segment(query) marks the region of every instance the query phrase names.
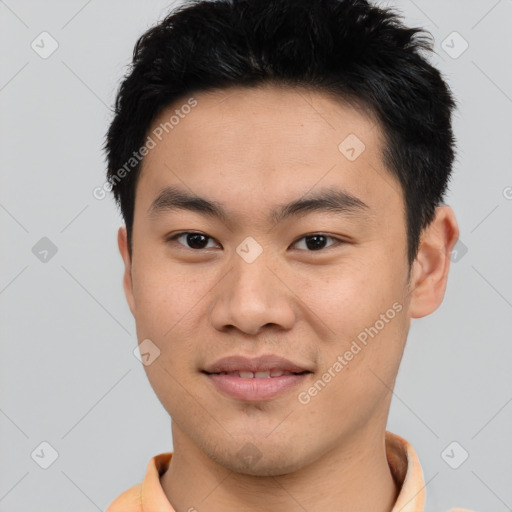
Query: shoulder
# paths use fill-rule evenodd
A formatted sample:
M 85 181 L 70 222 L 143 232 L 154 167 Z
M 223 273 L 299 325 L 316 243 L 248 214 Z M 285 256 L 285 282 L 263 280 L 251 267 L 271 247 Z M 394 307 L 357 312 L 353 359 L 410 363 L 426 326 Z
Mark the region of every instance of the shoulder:
M 124 492 L 119 496 L 110 504 L 106 510 L 106 512 L 138 512 L 142 511 L 140 498 L 141 494 L 141 484 L 136 484 Z

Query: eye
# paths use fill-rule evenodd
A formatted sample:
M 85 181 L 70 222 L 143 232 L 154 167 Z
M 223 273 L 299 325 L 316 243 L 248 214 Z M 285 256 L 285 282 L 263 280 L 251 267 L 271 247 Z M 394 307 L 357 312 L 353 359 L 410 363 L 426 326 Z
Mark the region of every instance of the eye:
M 335 241 L 335 243 L 329 246 L 340 244 L 341 240 L 335 238 L 321 233 L 315 233 L 306 235 L 297 240 L 294 245 L 298 244 L 300 241 L 304 240 L 306 241 L 305 245 L 309 252 L 313 252 L 321 250 L 325 248 L 326 240 L 330 239 Z
M 168 238 L 167 241 L 177 241 L 182 245 L 188 248 L 195 250 L 205 249 L 212 248 L 207 246 L 207 241 L 214 239 L 203 233 L 197 232 L 182 232 Z M 183 243 L 178 241 L 183 238 L 186 241 Z

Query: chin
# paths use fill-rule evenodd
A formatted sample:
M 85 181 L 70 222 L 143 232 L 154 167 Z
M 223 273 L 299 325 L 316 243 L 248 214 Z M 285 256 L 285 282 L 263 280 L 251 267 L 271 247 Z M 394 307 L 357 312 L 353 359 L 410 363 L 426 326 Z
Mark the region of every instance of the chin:
M 298 460 L 295 453 L 292 459 L 292 450 L 285 446 L 281 445 L 279 450 L 267 442 L 267 447 L 259 448 L 249 440 L 236 451 L 226 450 L 221 453 L 217 452 L 209 455 L 218 464 L 238 474 L 264 477 L 285 475 L 295 472 L 303 467 L 304 461 Z

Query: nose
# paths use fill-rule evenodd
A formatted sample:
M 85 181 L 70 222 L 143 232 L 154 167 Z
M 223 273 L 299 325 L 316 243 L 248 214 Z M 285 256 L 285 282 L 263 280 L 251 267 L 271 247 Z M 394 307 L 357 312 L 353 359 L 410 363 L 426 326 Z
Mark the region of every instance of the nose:
M 212 325 L 218 330 L 223 331 L 234 328 L 250 335 L 256 335 L 265 327 L 271 326 L 275 329 L 291 329 L 296 319 L 294 304 L 294 293 L 286 283 L 286 277 L 280 274 L 278 270 L 269 266 L 269 259 L 262 254 L 254 261 L 249 263 L 235 253 L 232 268 L 216 289 L 215 303 L 210 312 Z

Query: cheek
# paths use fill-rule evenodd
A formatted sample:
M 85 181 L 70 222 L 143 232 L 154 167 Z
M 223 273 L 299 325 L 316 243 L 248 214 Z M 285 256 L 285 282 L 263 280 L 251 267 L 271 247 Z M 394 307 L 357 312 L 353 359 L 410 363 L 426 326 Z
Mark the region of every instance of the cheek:
M 372 325 L 397 302 L 402 303 L 404 298 L 404 287 L 401 269 L 393 268 L 390 264 L 384 265 L 376 259 L 369 262 L 354 260 L 324 269 L 314 269 L 306 273 L 289 277 L 294 279 L 293 287 L 306 307 L 327 329 L 328 335 L 326 341 L 344 340 L 355 337 L 359 332 Z M 387 315 L 394 318 L 397 307 Z
M 147 332 L 146 337 L 151 335 L 157 338 L 169 338 L 178 330 L 182 331 L 193 318 L 193 314 L 200 305 L 200 298 L 206 295 L 209 288 L 207 280 L 201 281 L 199 277 L 191 278 L 192 272 L 152 259 L 151 261 L 141 261 L 134 269 L 134 297 L 136 308 L 136 322 L 138 327 Z
M 159 355 L 154 364 L 144 367 L 152 386 L 159 397 L 166 402 L 173 403 L 168 398 L 174 396 L 179 398 L 182 393 L 182 385 L 188 386 L 188 379 L 196 378 L 197 369 L 194 365 L 197 357 L 197 353 L 202 344 L 200 333 L 204 331 L 200 324 L 204 321 L 205 315 L 206 297 L 213 284 L 212 278 L 197 271 L 192 271 L 190 266 L 186 273 L 182 267 L 153 259 L 145 261 L 140 258 L 134 269 L 134 297 L 136 305 L 136 326 L 139 343 L 146 339 L 151 340 L 159 350 Z
M 311 408 L 332 408 L 342 414 L 351 408 L 366 403 L 370 409 L 388 391 L 382 380 L 389 385 L 398 369 L 407 335 L 408 325 L 404 292 L 405 284 L 402 271 L 391 264 L 361 266 L 344 266 L 337 272 L 330 272 L 329 277 L 303 280 L 303 291 L 307 306 L 327 325 L 327 336 L 322 340 L 319 382 L 314 389 L 304 390 L 316 404 Z
M 139 343 L 147 338 L 154 343 L 158 350 L 158 356 L 150 365 L 144 366 L 150 384 L 165 409 L 172 416 L 184 408 L 192 413 L 197 404 L 193 401 L 189 403 L 191 397 L 182 389 L 194 389 L 196 376 L 193 364 L 197 350 L 196 344 L 200 342 L 197 338 L 197 315 L 202 303 L 198 301 L 204 287 L 207 291 L 208 287 L 195 280 L 190 280 L 176 269 L 162 263 L 158 264 L 153 260 L 143 265 L 141 260 L 134 270 L 134 297 L 136 305 L 136 326 Z

